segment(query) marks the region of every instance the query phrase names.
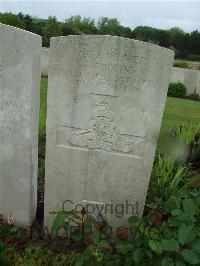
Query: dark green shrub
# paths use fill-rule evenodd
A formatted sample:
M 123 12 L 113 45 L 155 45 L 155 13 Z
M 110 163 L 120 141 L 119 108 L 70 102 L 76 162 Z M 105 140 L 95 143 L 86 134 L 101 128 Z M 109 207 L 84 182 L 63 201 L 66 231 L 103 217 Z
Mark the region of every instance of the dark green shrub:
M 170 83 L 168 89 L 168 96 L 175 97 L 179 97 L 181 98 L 186 96 L 186 89 L 185 85 L 179 82 L 177 83 Z
M 191 94 L 188 96 L 189 99 L 197 101 L 200 100 L 200 95 L 195 92 Z
M 195 61 L 200 61 L 200 55 L 191 54 L 190 53 L 187 57 L 188 60 Z
M 188 68 L 188 65 L 186 61 L 175 61 L 173 65 L 175 67 L 184 68 Z

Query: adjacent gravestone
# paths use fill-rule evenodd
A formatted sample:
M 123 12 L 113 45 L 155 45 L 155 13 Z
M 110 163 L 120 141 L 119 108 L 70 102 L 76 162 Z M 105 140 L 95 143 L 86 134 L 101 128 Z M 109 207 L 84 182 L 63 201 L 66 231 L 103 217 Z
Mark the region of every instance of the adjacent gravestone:
M 49 61 L 49 48 L 42 47 L 41 56 L 41 75 L 45 77 L 49 76 L 48 75 Z
M 174 83 L 180 82 L 184 84 L 185 77 L 187 70 L 188 69 L 185 69 L 177 67 L 172 67 L 171 77 L 170 78 L 170 82 L 176 82 Z
M 184 81 L 184 85 L 186 86 L 187 90 L 187 95 L 188 95 L 192 94 L 196 92 L 197 93 L 199 93 L 198 87 L 199 89 L 198 79 L 198 75 L 200 71 L 198 70 L 191 69 L 187 69 L 187 70 Z
M 170 82 L 179 82 L 183 83 L 186 87 L 187 91 L 186 92 L 187 95 L 190 95 L 196 92 L 198 94 L 200 94 L 200 80 L 199 75 L 200 77 L 200 72 L 199 70 L 189 69 L 174 67 L 172 69 L 170 80 Z
M 38 130 L 39 91 L 40 75 L 40 63 L 41 37 L 31 33 L 6 25 L 0 24 L 0 213 L 5 219 L 10 213 L 13 217 L 16 225 L 30 226 L 35 216 L 37 198 L 37 186 Z
M 154 45 L 134 40 L 108 36 L 69 36 L 67 37 L 51 38 L 48 98 L 47 137 L 45 199 L 45 224 L 50 227 L 54 216 L 50 212 L 59 211 L 62 207 L 66 210 L 79 210 L 85 205 L 89 213 L 94 214 L 98 211 L 104 213 L 109 221 L 116 226 L 126 223 L 128 215 L 142 215 L 144 205 L 156 147 L 157 139 L 161 123 L 166 97 L 171 68 L 173 61 L 173 51 Z

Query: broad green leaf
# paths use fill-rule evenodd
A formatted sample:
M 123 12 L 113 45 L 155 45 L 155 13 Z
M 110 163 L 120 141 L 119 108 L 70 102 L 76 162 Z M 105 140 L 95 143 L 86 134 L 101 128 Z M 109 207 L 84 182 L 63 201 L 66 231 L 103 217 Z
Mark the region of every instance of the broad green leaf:
M 164 239 L 161 241 L 163 246 L 164 250 L 174 252 L 172 251 L 178 252 L 179 248 L 179 246 L 178 242 L 174 239 L 169 239 L 171 240 L 165 239 Z
M 183 257 L 185 260 L 186 261 L 191 264 L 194 265 L 198 264 L 199 262 L 200 264 L 200 258 L 194 251 L 187 249 L 184 250 L 180 252 Z
M 180 199 L 173 196 L 172 195 L 169 199 L 164 205 L 165 210 L 170 213 L 175 209 L 179 209 L 181 206 L 181 201 Z
M 154 228 L 153 227 L 150 231 L 150 237 L 154 240 L 159 240 L 159 233 L 158 229 Z
M 190 226 L 190 227 L 185 224 L 181 224 L 178 230 L 178 239 L 179 243 L 183 245 L 184 244 L 185 244 L 188 242 L 188 238 L 190 234 L 192 229 L 194 228 Z
M 200 231 L 200 227 L 198 226 L 194 226 L 191 231 L 188 237 L 188 243 L 191 243 L 195 238 L 199 236 Z
M 141 261 L 143 256 L 143 252 L 142 248 L 138 248 L 134 250 L 133 253 L 133 259 L 137 264 L 141 262 L 139 261 Z
M 145 229 L 144 224 L 142 222 L 138 227 L 139 231 L 142 233 L 144 233 Z
M 172 216 L 178 216 L 183 212 L 179 209 L 173 209 L 171 212 Z
M 151 249 L 153 251 L 157 254 L 161 254 L 163 249 L 161 243 L 159 241 L 151 240 L 153 239 L 149 240 L 149 246 Z
M 66 233 L 67 233 L 67 232 L 69 228 L 69 223 L 67 222 L 65 222 L 66 216 L 64 212 L 58 212 L 53 222 L 52 227 L 51 233 L 54 234 L 52 233 L 56 233 L 56 234 L 62 229 L 64 229 Z
M 193 241 L 191 245 L 191 248 L 200 255 L 200 239 L 196 239 L 198 240 Z
M 125 255 L 129 252 L 133 250 L 134 246 L 129 242 L 121 241 L 116 245 L 116 248 L 117 252 L 122 254 Z
M 161 266 L 174 266 L 173 260 L 172 259 L 168 257 L 169 258 L 164 258 L 161 263 Z
M 170 226 L 177 227 L 181 226 L 180 225 L 180 221 L 179 217 L 175 216 L 172 216 L 168 218 L 168 222 Z
M 182 205 L 183 203 L 183 208 L 187 215 L 190 216 L 194 216 L 195 212 L 196 214 L 197 206 L 193 200 L 188 198 L 189 199 L 184 199 Z

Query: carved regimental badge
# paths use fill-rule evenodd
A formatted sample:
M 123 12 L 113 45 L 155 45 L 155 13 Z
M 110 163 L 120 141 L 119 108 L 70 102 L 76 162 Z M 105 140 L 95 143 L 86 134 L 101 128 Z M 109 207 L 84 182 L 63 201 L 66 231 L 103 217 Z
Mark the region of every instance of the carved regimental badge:
M 96 103 L 96 108 L 92 112 L 90 120 L 90 129 L 86 130 L 78 130 L 72 131 L 68 137 L 67 136 L 67 141 L 72 145 L 90 148 L 97 149 L 114 150 L 127 153 L 133 151 L 134 147 L 133 140 L 133 136 L 124 135 L 119 133 L 118 129 L 115 123 L 115 119 L 114 114 L 112 111 L 112 107 L 110 101 L 107 96 L 102 96 Z

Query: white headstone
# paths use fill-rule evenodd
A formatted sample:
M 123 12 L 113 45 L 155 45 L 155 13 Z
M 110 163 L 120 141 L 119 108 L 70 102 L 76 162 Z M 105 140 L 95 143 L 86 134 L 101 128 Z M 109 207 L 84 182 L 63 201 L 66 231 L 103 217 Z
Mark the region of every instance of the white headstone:
M 37 189 L 38 129 L 39 94 L 40 72 L 40 63 L 41 37 L 31 33 L 6 25 L 0 24 L 0 213 L 5 219 L 10 213 L 13 217 L 16 225 L 29 226 L 33 222 L 35 215 L 37 200 Z
M 170 80 L 170 82 L 176 82 L 174 83 L 180 82 L 184 84 L 185 74 L 186 76 L 187 69 L 177 67 L 173 67 L 172 70 Z
M 50 227 L 53 217 L 49 212 L 61 210 L 62 206 L 67 210 L 80 210 L 82 205 L 87 207 L 89 212 L 94 214 L 101 209 L 111 223 L 116 226 L 126 223 L 128 215 L 142 215 L 157 142 L 161 122 L 166 98 L 168 85 L 173 58 L 173 51 L 154 45 L 134 40 L 108 36 L 68 36 L 68 37 L 51 38 L 48 98 L 46 167 L 45 198 L 45 224 Z
M 42 47 L 41 56 L 41 72 L 42 76 L 48 76 L 49 60 L 49 48 Z
M 200 96 L 200 80 L 199 75 L 200 77 L 200 71 L 198 70 L 183 68 L 173 67 L 172 70 L 170 80 L 170 82 L 176 82 L 174 83 L 180 82 L 185 85 L 186 89 L 187 89 L 186 94 L 189 95 L 193 94 L 195 92 L 199 94 Z

